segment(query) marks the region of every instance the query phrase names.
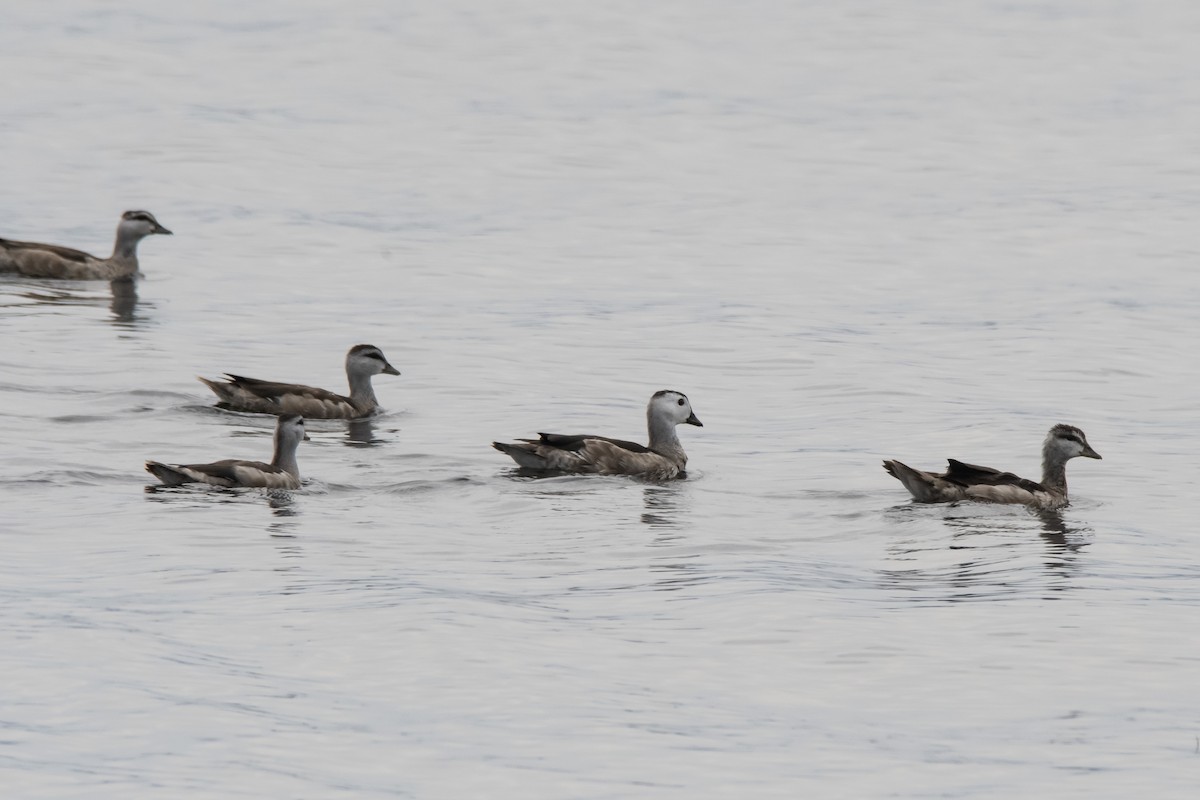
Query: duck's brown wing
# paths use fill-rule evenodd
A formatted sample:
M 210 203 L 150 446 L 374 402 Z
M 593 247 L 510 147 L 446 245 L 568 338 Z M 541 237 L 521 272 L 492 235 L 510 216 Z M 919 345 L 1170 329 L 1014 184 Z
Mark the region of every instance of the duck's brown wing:
M 297 391 L 301 392 L 320 391 L 308 386 L 268 381 L 231 374 L 224 375 L 231 386 L 259 397 L 266 399 Z
M 267 463 L 230 459 L 211 463 L 182 465 L 181 468 L 206 476 L 220 482 L 224 485 L 231 486 L 241 485 L 241 478 L 237 468 L 249 468 L 266 472 L 275 472 L 279 469 Z
M 97 259 L 88 253 L 70 248 L 54 245 L 19 241 L 0 238 L 0 246 L 13 252 L 23 250 L 48 252 L 67 260 L 83 263 Z
M 524 439 L 512 444 L 494 442 L 492 446 L 513 458 L 520 466 L 540 471 L 558 471 L 578 473 L 599 473 L 609 475 L 636 475 L 654 479 L 668 479 L 681 476 L 686 459 L 667 457 L 635 442 L 594 435 L 571 435 L 539 433 L 539 439 Z
M 593 435 L 565 435 L 539 432 L 537 443 L 568 451 L 577 452 L 582 449 L 586 440 L 600 440 L 625 450 L 635 453 L 647 453 L 652 452 L 645 446 L 634 442 Z
M 238 388 L 265 399 L 270 399 L 288 396 L 302 397 L 325 403 L 349 403 L 349 398 L 331 391 L 311 386 L 268 381 L 235 375 L 227 374 L 230 383 Z
M 948 459 L 948 470 L 941 478 L 966 487 L 977 485 L 1004 486 L 1016 486 L 1031 492 L 1045 492 L 1044 486 L 1031 480 L 1022 478 L 1010 472 L 1005 472 L 989 467 L 970 464 L 952 459 Z
M 198 483 L 228 488 L 239 486 L 239 479 L 233 467 L 234 462 L 226 461 L 206 464 L 170 465 L 155 461 L 148 461 L 145 468 L 166 485 L 173 487 L 191 483 Z
M 273 465 L 261 462 L 231 459 L 208 464 L 192 465 L 185 465 L 182 469 L 210 478 L 206 481 L 218 485 L 250 487 L 283 488 L 290 488 L 299 484 L 296 478 L 281 468 Z
M 275 414 L 288 413 L 319 419 L 349 419 L 361 417 L 370 412 L 371 408 L 358 408 L 349 398 L 330 391 L 310 386 L 266 381 L 227 373 L 225 382 L 198 378 L 215 392 L 222 401 L 218 406 L 238 410 Z

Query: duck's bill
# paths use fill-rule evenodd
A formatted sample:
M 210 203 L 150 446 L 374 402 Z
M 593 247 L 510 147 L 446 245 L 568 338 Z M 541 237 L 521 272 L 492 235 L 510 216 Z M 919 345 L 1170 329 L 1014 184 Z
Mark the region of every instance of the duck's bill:
M 384 374 L 397 375 L 401 374 L 399 370 L 398 370 L 389 363 L 384 366 L 383 372 Z
M 690 414 L 689 418 L 685 420 L 685 423 L 696 426 L 703 427 L 703 424 L 697 417 L 694 412 Z
M 1089 446 L 1087 446 L 1085 450 L 1079 455 L 1086 457 L 1097 459 L 1102 459 L 1101 455 Z
M 159 224 L 156 224 L 152 232 L 152 233 L 156 234 L 169 235 L 173 235 L 172 231 Z

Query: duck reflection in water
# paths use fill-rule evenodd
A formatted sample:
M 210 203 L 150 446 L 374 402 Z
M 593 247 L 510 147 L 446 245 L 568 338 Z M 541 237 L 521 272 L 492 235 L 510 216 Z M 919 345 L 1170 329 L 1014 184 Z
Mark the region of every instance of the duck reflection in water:
M 144 321 L 137 313 L 139 298 L 135 281 L 128 279 L 120 279 L 109 282 L 110 295 L 90 291 L 81 283 L 78 288 L 64 288 L 57 282 L 51 287 L 39 282 L 31 287 L 21 286 L 15 296 L 33 304 L 54 307 L 72 306 L 97 307 L 107 304 L 112 316 L 109 320 L 118 327 L 133 327 Z
M 344 444 L 351 447 L 370 447 L 378 445 L 383 441 L 375 437 L 375 425 L 371 419 L 357 419 L 348 422 Z
M 686 505 L 686 490 L 681 484 L 643 486 L 644 511 L 640 521 L 655 531 L 655 535 L 649 546 L 663 549 L 662 554 L 652 558 L 649 564 L 649 571 L 658 576 L 651 587 L 657 591 L 675 591 L 708 580 L 712 573 L 700 569 L 699 555 L 695 553 L 680 553 L 675 549 L 683 543 L 684 537 L 682 531 L 687 520 Z
M 266 532 L 269 537 L 276 539 L 295 539 L 298 535 L 298 521 L 287 518 L 298 514 L 299 512 L 293 508 L 276 507 L 272 502 L 273 512 L 277 517 L 283 517 L 266 525 Z
M 677 529 L 682 525 L 679 518 L 680 510 L 680 497 L 677 486 L 660 486 L 656 485 L 643 487 L 643 497 L 644 511 L 641 517 L 642 523 L 652 527 Z
M 110 307 L 114 322 L 129 324 L 137 321 L 136 312 L 139 299 L 135 281 L 127 279 L 120 279 L 109 282 L 112 295 Z
M 889 547 L 888 559 L 911 566 L 878 570 L 885 586 L 905 591 L 913 600 L 955 602 L 1027 596 L 1053 597 L 1074 588 L 1082 549 L 1090 543 L 1087 529 L 1069 525 L 1060 510 L 1023 510 L 1016 513 L 990 513 L 981 509 L 954 506 L 955 516 L 941 516 L 942 523 L 952 531 L 948 545 L 942 537 L 933 538 L 925 533 L 896 543 Z M 892 509 L 909 517 L 901 525 L 909 528 L 930 520 L 930 516 L 911 505 Z M 1038 558 L 1036 542 L 1031 536 L 1035 527 L 1042 542 L 1041 569 L 1031 573 L 1028 565 L 1031 558 Z
M 290 530 L 298 523 L 289 519 L 301 515 L 301 509 L 293 492 L 285 489 L 261 489 L 205 487 L 203 491 L 195 491 L 188 487 L 183 488 L 164 486 L 160 484 L 148 484 L 143 487 L 147 498 L 153 501 L 191 507 L 207 506 L 213 503 L 226 504 L 242 504 L 259 502 L 264 499 L 274 518 L 278 518 L 267 526 L 267 532 L 273 536 L 293 536 Z
M 402 428 L 393 424 L 386 424 L 387 415 L 376 416 L 346 421 L 345 435 L 342 442 L 345 446 L 358 448 L 375 447 L 386 444 L 393 440 L 395 435 L 401 433 Z M 381 426 L 381 420 L 386 422 Z

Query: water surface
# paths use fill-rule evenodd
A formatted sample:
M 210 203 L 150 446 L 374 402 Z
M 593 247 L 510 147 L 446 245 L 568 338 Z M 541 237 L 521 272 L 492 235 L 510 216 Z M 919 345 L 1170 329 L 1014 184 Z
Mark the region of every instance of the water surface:
M 114 296 L 107 285 L 0 277 L 0 675 L 0 775 L 11 797 L 1129 797 L 1191 797 L 1200 774 L 1196 433 L 1200 84 L 1200 10 L 1187 3 L 773 4 L 672 3 L 209 4 L 171 9 L 135 0 L 119 7 L 75 2 L 10 8 L 0 34 L 5 175 L 0 235 L 108 252 L 120 211 L 146 207 L 177 235 L 145 240 L 137 297 Z M 341 388 L 344 351 L 360 341 L 379 345 L 404 375 L 375 381 L 385 413 L 367 423 L 313 422 L 299 456 L 307 487 L 295 493 L 148 491 L 142 462 L 269 456 L 272 420 L 217 411 L 196 376 L 229 372 Z M 682 430 L 691 479 L 663 486 L 615 478 L 521 479 L 488 443 L 549 429 L 641 438 L 645 400 L 662 387 L 686 391 L 705 427 Z M 1071 464 L 1072 506 L 1057 516 L 993 506 L 917 507 L 878 464 L 886 456 L 931 469 L 950 456 L 1037 476 L 1040 439 L 1056 421 L 1080 425 L 1105 460 Z

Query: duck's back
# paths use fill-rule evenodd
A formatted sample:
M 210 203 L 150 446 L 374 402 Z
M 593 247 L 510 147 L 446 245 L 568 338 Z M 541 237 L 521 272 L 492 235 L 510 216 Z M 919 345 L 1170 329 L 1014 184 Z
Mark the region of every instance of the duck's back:
M 200 483 L 227 488 L 249 487 L 294 489 L 300 486 L 298 477 L 278 467 L 261 462 L 227 459 L 207 464 L 168 465 L 157 462 L 147 462 L 146 468 L 166 485 L 176 486 L 188 483 Z
M 83 280 L 99 277 L 96 273 L 105 263 L 85 252 L 61 246 L 4 239 L 0 237 L 0 271 L 15 271 L 30 277 L 40 277 Z
M 1022 478 L 1010 472 L 1006 472 L 993 468 L 970 464 L 953 459 L 948 459 L 948 470 L 940 477 L 968 488 L 974 486 L 1012 486 L 1031 492 L 1045 491 L 1045 487 L 1038 483 L 1031 480 Z
M 918 502 L 952 502 L 966 499 L 984 502 L 1028 505 L 1046 509 L 1058 508 L 1066 504 L 1066 497 L 1049 490 L 1041 484 L 1000 470 L 949 459 L 946 473 L 938 474 L 916 470 L 898 461 L 892 460 L 884 462 L 885 469 L 904 484 Z
M 537 440 L 522 440 L 514 444 L 492 443 L 495 448 L 509 455 L 520 465 L 530 469 L 615 475 L 633 475 L 656 479 L 668 479 L 682 476 L 686 461 L 671 459 L 636 442 L 592 435 L 568 435 L 539 432 Z
M 652 452 L 645 446 L 635 442 L 596 435 L 567 435 L 547 433 L 539 433 L 538 443 L 563 450 L 577 452 L 584 448 L 585 444 L 589 441 L 602 441 L 632 453 L 647 453 Z
M 199 378 L 221 398 L 222 405 L 230 409 L 275 414 L 296 414 L 307 418 L 326 419 L 353 418 L 367 415 L 372 409 L 360 409 L 349 398 L 327 390 L 304 385 L 268 381 L 229 374 L 225 382 Z

